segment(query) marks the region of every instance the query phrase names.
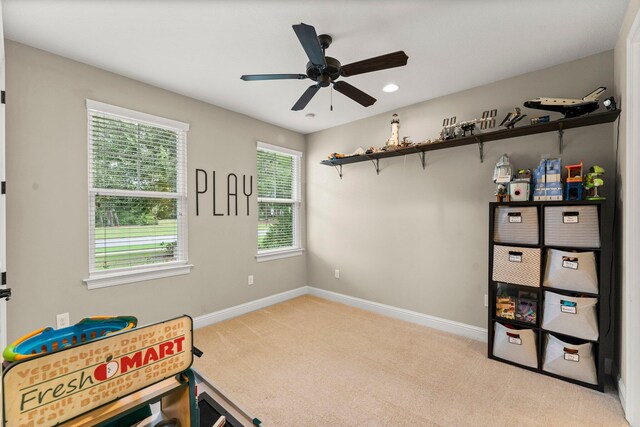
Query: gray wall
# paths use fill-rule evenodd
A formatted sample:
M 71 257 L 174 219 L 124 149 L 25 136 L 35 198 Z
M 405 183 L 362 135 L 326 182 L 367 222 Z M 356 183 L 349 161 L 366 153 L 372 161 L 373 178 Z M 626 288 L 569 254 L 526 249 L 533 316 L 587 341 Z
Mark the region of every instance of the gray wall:
M 305 151 L 304 136 L 260 121 L 23 45 L 6 41 L 7 135 L 7 264 L 9 284 L 13 290 L 13 297 L 8 306 L 9 342 L 27 332 L 45 325 L 55 325 L 55 314 L 69 311 L 73 324 L 84 316 L 103 314 L 130 314 L 138 316 L 142 324 L 186 313 L 195 316 L 306 285 L 306 261 L 304 256 L 260 263 L 255 262 L 257 225 L 255 188 L 250 216 L 212 217 L 210 203 L 205 203 L 199 216 L 195 216 L 194 173 L 196 168 L 214 171 L 224 179 L 229 172 L 254 175 L 254 187 L 256 168 L 255 144 L 257 140 Z M 88 275 L 87 135 L 85 102 L 87 98 L 189 123 L 192 127 L 188 134 L 189 258 L 194 267 L 189 275 L 154 280 L 89 291 L 82 282 Z M 255 285 L 247 286 L 247 274 L 255 274 Z M 226 191 L 219 181 L 219 192 Z
M 557 133 L 551 133 L 485 143 L 485 163 L 480 163 L 477 146 L 472 145 L 427 153 L 427 168 L 423 172 L 417 155 L 380 160 L 382 169 L 378 177 L 370 162 L 345 166 L 342 181 L 333 168 L 318 164 L 331 152 L 352 153 L 357 147 L 382 146 L 390 134 L 390 112 L 307 136 L 307 220 L 309 285 L 486 328 L 486 310 L 482 301 L 487 287 L 488 227 L 488 203 L 494 199 L 492 177 L 495 162 L 502 153 L 508 153 L 515 168 L 536 167 L 542 154 L 558 155 Z M 459 121 L 478 117 L 483 110 L 498 108 L 499 121 L 515 106 L 521 106 L 523 101 L 540 96 L 581 97 L 598 86 L 613 87 L 613 51 L 608 51 L 594 56 L 439 98 L 397 110 L 401 123 L 400 135 L 418 141 L 438 136 L 443 117 L 456 116 Z M 565 132 L 565 150 L 562 156 L 563 165 L 585 161 L 586 165 L 597 164 L 612 172 L 612 124 L 605 124 Z M 611 196 L 614 173 L 607 176 L 605 195 Z M 334 268 L 340 268 L 341 279 L 334 279 Z M 544 112 L 524 109 L 531 117 Z
M 640 10 L 640 0 L 631 0 L 628 7 L 619 35 L 614 52 L 614 73 L 615 96 L 622 111 L 620 118 L 620 130 L 618 160 L 618 177 L 624 177 L 626 172 L 626 146 L 632 142 L 626 139 L 626 127 L 627 123 L 625 111 L 629 96 L 626 83 L 627 73 L 627 48 L 626 43 L 633 21 Z M 620 237 L 617 241 L 616 250 L 618 255 L 617 272 L 617 278 L 620 288 L 620 301 L 624 301 L 627 287 L 621 269 L 625 262 L 623 250 L 625 240 L 623 208 L 624 180 L 620 179 L 618 187 L 618 194 L 616 195 L 618 216 L 619 220 L 616 234 Z M 626 343 L 624 339 L 625 329 L 625 307 L 622 303 L 619 315 L 620 329 L 619 333 L 620 341 L 620 354 L 624 356 L 626 349 Z M 630 362 L 619 356 L 618 358 L 620 374 L 625 384 L 628 380 L 626 370 L 626 363 Z
M 358 147 L 382 146 L 390 133 L 391 112 L 307 136 L 306 160 L 308 187 L 306 220 L 307 256 L 255 263 L 257 217 L 255 199 L 250 217 L 195 216 L 194 168 L 214 170 L 224 177 L 228 172 L 255 174 L 255 140 L 260 140 L 305 151 L 305 137 L 260 121 L 7 40 L 7 179 L 9 184 L 7 224 L 9 281 L 15 293 L 9 307 L 9 340 L 38 327 L 54 323 L 56 313 L 70 311 L 72 323 L 87 315 L 117 313 L 136 314 L 143 324 L 183 313 L 196 316 L 307 284 L 477 326 L 486 326 L 486 310 L 483 305 L 487 274 L 487 203 L 493 199 L 492 171 L 498 155 L 508 152 L 516 167 L 535 167 L 542 153 L 557 155 L 557 135 L 551 133 L 485 144 L 485 162 L 480 164 L 477 147 L 469 146 L 428 153 L 426 171 L 421 169 L 417 156 L 382 160 L 379 177 L 368 162 L 344 167 L 344 179 L 340 181 L 335 170 L 318 163 L 333 151 L 349 153 Z M 195 269 L 188 275 L 89 291 L 81 281 L 88 276 L 87 231 L 87 152 L 85 102 L 88 98 L 191 123 L 188 146 L 189 210 L 189 254 Z M 580 97 L 598 85 L 613 86 L 613 51 L 400 109 L 401 133 L 417 141 L 438 135 L 442 118 L 455 115 L 461 120 L 477 117 L 484 109 L 499 108 L 499 119 L 524 100 L 539 96 Z M 563 164 L 584 160 L 612 170 L 612 124 L 566 131 Z M 256 284 L 250 288 L 246 283 L 247 274 L 255 274 Z M 611 195 L 613 175 L 608 177 L 605 195 Z M 341 279 L 333 279 L 333 269 L 341 269 Z M 543 112 L 525 111 L 532 116 Z

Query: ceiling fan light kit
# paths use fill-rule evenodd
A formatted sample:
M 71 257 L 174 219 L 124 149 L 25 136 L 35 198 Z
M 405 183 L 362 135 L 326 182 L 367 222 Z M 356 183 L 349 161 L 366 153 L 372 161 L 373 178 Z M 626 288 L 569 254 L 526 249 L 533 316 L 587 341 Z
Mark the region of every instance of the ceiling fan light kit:
M 395 84 L 391 83 L 384 86 L 382 90 L 387 93 L 391 93 L 397 91 L 399 88 L 399 86 Z
M 375 103 L 376 99 L 339 78 L 403 66 L 407 64 L 408 57 L 403 51 L 399 51 L 367 59 L 349 64 L 343 65 L 336 59 L 325 55 L 325 51 L 332 43 L 331 36 L 324 34 L 318 36 L 313 26 L 302 23 L 292 26 L 309 60 L 306 66 L 306 74 L 268 74 L 244 75 L 240 78 L 245 81 L 297 79 L 297 80 L 310 79 L 317 82 L 308 87 L 292 108 L 293 111 L 303 110 L 320 88 L 332 85 L 334 89 L 365 107 L 369 107 Z

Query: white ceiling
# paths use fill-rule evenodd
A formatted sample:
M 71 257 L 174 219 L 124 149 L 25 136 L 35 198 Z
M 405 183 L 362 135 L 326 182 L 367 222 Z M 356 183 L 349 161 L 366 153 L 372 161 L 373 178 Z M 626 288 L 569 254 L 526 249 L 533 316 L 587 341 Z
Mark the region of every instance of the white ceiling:
M 487 83 L 591 55 L 614 47 L 628 0 L 428 0 L 418 1 L 294 0 L 158 1 L 56 0 L 3 0 L 4 37 L 263 120 L 298 132 L 309 133 Z M 272 73 L 305 73 L 307 58 L 290 26 L 302 22 L 315 26 L 318 34 L 327 33 L 333 37 L 333 43 L 326 53 L 344 64 L 403 49 L 409 57 L 408 66 L 346 78 L 348 82 L 378 99 L 373 106 L 366 108 L 333 91 L 334 112 L 329 111 L 331 90 L 323 88 L 303 111 L 293 112 L 290 108 L 310 84 L 311 80 L 292 80 L 245 82 L 238 78 L 243 74 Z M 396 93 L 384 93 L 381 88 L 389 82 L 397 83 L 401 88 Z M 310 111 L 317 116 L 313 119 L 304 118 Z

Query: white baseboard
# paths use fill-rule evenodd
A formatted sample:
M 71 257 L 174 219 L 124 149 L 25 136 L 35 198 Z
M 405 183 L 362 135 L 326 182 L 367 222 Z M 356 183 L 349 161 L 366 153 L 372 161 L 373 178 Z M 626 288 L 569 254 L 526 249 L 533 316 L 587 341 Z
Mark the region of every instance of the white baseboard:
M 194 318 L 193 325 L 194 329 L 201 328 L 207 326 L 257 310 L 294 298 L 307 294 L 308 292 L 307 286 L 303 286 L 298 288 L 235 306 L 200 316 Z
M 487 329 L 417 312 L 388 305 L 367 300 L 309 286 L 308 287 L 308 294 L 380 314 L 429 327 L 476 340 L 486 342 L 488 333 Z
M 359 298 L 317 288 L 310 286 L 303 286 L 298 288 L 207 314 L 194 318 L 194 329 L 201 328 L 291 299 L 307 294 L 402 320 L 436 329 L 483 342 L 487 342 L 487 330 L 483 328 L 437 317 Z
M 627 414 L 626 401 L 626 388 L 624 383 L 621 377 L 619 375 L 618 377 L 618 384 L 617 384 L 619 400 L 620 400 L 623 409 Z

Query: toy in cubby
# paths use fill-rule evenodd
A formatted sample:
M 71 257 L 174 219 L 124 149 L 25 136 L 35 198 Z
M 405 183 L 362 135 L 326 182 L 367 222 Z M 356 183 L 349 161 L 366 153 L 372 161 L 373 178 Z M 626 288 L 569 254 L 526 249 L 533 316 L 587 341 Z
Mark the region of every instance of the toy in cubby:
M 533 172 L 534 184 L 533 201 L 563 200 L 561 176 L 561 158 L 555 158 L 551 159 L 543 157 L 539 165 Z
M 516 320 L 527 323 L 535 324 L 537 320 L 537 301 L 533 299 L 518 298 L 517 310 L 515 314 Z
M 519 169 L 514 176 L 512 181 L 509 184 L 509 192 L 511 197 L 511 201 L 529 201 L 530 197 L 530 190 L 531 180 L 532 174 L 530 169 Z
M 567 171 L 567 175 L 565 189 L 565 200 L 583 200 L 583 164 L 582 160 L 579 164 L 571 165 L 566 166 Z
M 510 201 L 509 184 L 512 177 L 512 171 L 509 158 L 507 154 L 503 154 L 499 159 L 494 169 L 493 181 L 496 185 L 496 189 L 494 194 L 497 202 Z
M 589 171 L 585 177 L 585 188 L 587 191 L 586 200 L 603 200 L 606 198 L 598 194 L 598 188 L 604 185 L 604 181 L 602 177 L 605 173 L 604 168 L 596 165 L 590 167 Z
M 532 292 L 522 291 L 508 284 L 503 283 L 499 283 L 497 288 L 496 297 L 496 317 L 511 320 L 516 320 L 524 323 L 537 324 L 537 312 L 538 302 L 536 293 Z

